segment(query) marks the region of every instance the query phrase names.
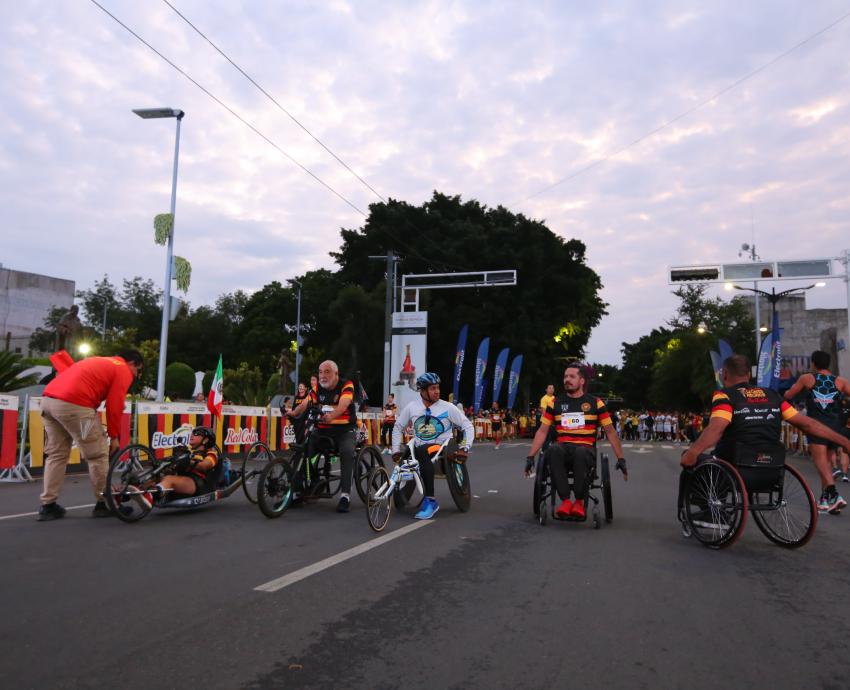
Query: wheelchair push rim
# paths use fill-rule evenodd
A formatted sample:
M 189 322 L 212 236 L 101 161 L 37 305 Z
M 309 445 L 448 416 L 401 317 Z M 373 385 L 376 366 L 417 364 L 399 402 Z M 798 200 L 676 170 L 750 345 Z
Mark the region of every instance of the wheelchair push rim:
M 692 535 L 705 546 L 716 549 L 728 547 L 738 539 L 743 531 L 748 510 L 747 494 L 744 483 L 736 468 L 726 461 L 715 458 L 696 465 L 691 471 L 683 491 L 683 518 Z
M 152 507 L 143 500 L 141 487 L 150 480 L 156 479 L 156 471 L 162 462 L 156 458 L 154 452 L 145 445 L 133 444 L 117 451 L 110 460 L 103 496 L 108 508 L 121 520 L 128 523 L 140 521 L 151 512 Z
M 262 471 L 259 477 L 257 489 L 258 505 L 262 513 L 270 519 L 280 517 L 288 508 L 291 504 L 292 498 L 292 472 L 290 464 L 282 459 L 277 459 L 266 466 Z

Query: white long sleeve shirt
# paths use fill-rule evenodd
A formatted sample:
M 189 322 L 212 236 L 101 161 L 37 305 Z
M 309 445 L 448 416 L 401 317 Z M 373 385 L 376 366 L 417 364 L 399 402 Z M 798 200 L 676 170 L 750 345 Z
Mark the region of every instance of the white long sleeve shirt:
M 459 447 L 467 449 L 471 447 L 474 439 L 474 428 L 470 420 L 453 405 L 441 399 L 426 408 L 421 398 L 416 401 L 412 402 L 405 407 L 397 418 L 392 433 L 392 452 L 400 452 L 404 429 L 412 423 L 414 438 L 414 445 L 419 446 L 425 444 L 440 444 L 447 438 L 451 436 L 453 427 L 463 428 L 464 435 Z

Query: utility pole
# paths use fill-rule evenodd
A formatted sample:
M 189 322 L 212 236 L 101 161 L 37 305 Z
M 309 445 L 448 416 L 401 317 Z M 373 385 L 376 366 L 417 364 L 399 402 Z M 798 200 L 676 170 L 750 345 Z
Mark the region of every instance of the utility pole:
M 388 398 L 390 386 L 390 372 L 392 325 L 392 317 L 395 286 L 395 265 L 399 258 L 393 250 L 389 250 L 385 256 L 369 256 L 368 258 L 374 260 L 386 260 L 386 281 L 385 314 L 384 358 L 383 373 L 383 401 Z
M 299 379 L 299 375 L 301 356 L 300 350 L 301 342 L 300 330 L 301 320 L 301 299 L 302 287 L 301 283 L 297 281 L 293 281 L 298 290 L 297 295 L 297 312 L 296 335 L 295 371 L 294 392 L 297 397 Z

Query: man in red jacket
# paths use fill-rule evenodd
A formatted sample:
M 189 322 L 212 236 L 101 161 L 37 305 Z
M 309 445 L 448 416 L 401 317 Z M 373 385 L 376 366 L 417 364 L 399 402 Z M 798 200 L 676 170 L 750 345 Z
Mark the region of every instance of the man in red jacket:
M 111 515 L 102 497 L 106 481 L 109 454 L 119 448 L 119 432 L 126 394 L 143 367 L 143 358 L 137 350 L 127 350 L 114 357 L 91 357 L 75 363 L 52 380 L 43 391 L 42 416 L 46 434 L 44 478 L 38 521 L 54 520 L 64 516 L 66 510 L 56 502 L 63 484 L 72 443 L 76 444 L 87 464 L 96 499 L 93 517 L 106 517 Z M 101 422 L 96 410 L 103 400 L 106 404 L 108 449 Z

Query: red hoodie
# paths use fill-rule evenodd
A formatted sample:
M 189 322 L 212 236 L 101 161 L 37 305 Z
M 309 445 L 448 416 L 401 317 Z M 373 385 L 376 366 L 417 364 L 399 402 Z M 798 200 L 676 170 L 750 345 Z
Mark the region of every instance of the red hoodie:
M 84 407 L 95 409 L 105 400 L 106 404 L 107 430 L 110 438 L 118 438 L 125 397 L 134 378 L 133 373 L 122 357 L 91 357 L 77 362 L 60 374 L 47 385 L 44 391 L 44 396 L 60 400 Z

